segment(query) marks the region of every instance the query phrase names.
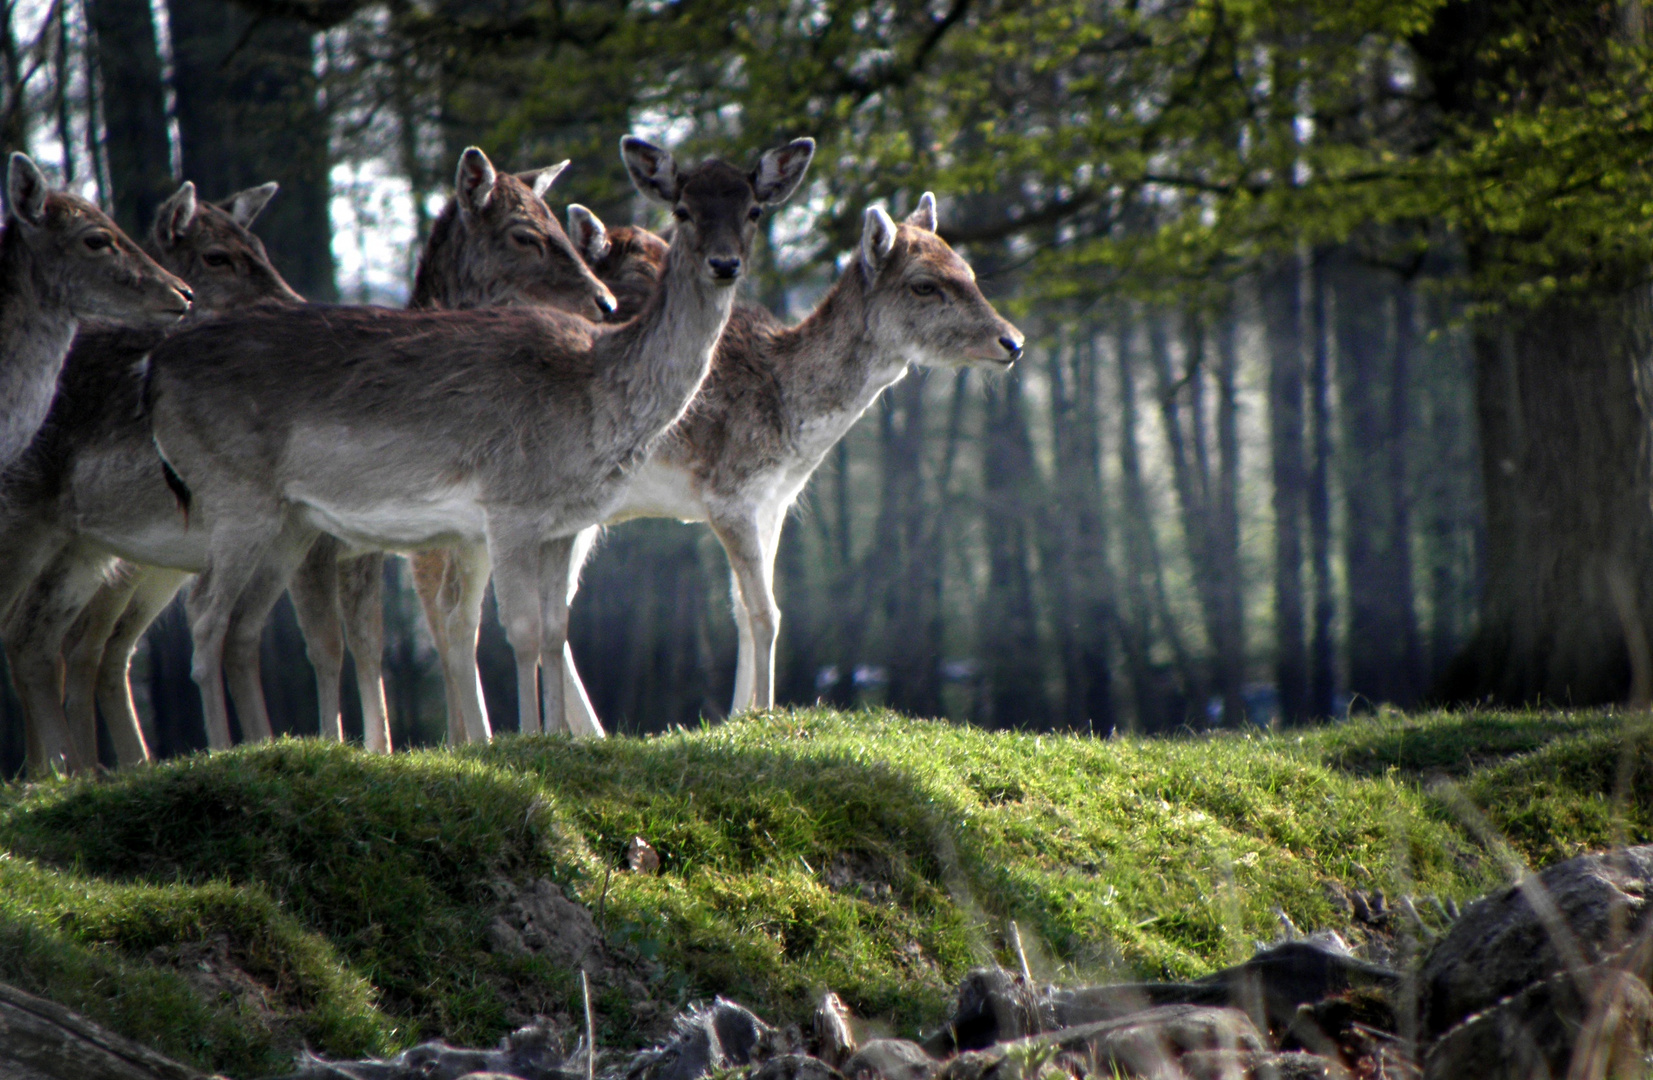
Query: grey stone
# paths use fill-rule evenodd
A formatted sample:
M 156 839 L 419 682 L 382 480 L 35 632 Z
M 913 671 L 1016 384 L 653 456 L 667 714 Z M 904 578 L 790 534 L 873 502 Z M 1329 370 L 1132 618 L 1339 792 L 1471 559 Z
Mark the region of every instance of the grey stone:
M 782 1054 L 769 1059 L 751 1072 L 750 1080 L 844 1080 L 843 1075 L 817 1058 L 801 1054 Z
M 1653 886 L 1653 845 L 1576 858 L 1551 866 L 1523 884 L 1511 887 L 1471 904 L 1425 958 L 1420 971 L 1420 1011 L 1425 1039 L 1441 1035 L 1470 1016 L 1570 966 L 1597 964 L 1633 945 L 1648 928 L 1648 895 Z M 1636 950 L 1635 974 L 1647 980 L 1646 950 Z
M 899 1039 L 876 1039 L 868 1042 L 859 1048 L 842 1067 L 842 1072 L 852 1080 L 867 1078 L 874 1080 L 931 1080 L 940 1065 L 915 1042 Z
M 457 1048 L 440 1041 L 427 1042 L 411 1048 L 394 1058 L 382 1060 L 328 1061 L 305 1052 L 300 1055 L 297 1070 L 280 1080 L 458 1080 L 480 1076 L 504 1076 L 516 1080 L 583 1080 L 585 1074 L 565 1070 L 566 1060 L 549 1026 L 535 1022 L 507 1036 L 493 1051 Z
M 1348 1074 L 1341 1066 L 1325 1058 L 1306 1053 L 1280 1053 L 1260 1051 L 1215 1050 L 1211 1051 L 1193 1051 L 1183 1055 L 1178 1063 L 1185 1080 L 1340 1080 Z
M 1616 967 L 1598 965 L 1577 974 L 1561 973 L 1536 983 L 1474 1015 L 1431 1043 L 1423 1062 L 1424 1080 L 1457 1080 L 1468 1076 L 1481 1080 L 1528 1080 L 1561 1076 L 1574 1080 L 1646 1080 L 1648 1051 L 1653 1050 L 1653 996 L 1639 977 Z
M 1106 1075 L 1109 1068 L 1132 1075 L 1171 1078 L 1179 1076 L 1177 1061 L 1188 1052 L 1211 1050 L 1263 1051 L 1268 1047 L 1244 1011 L 1182 1004 L 1153 1007 L 1119 1018 L 1063 1029 L 997 1045 L 985 1051 L 962 1053 L 947 1063 L 939 1075 L 944 1080 L 1020 1080 L 1024 1062 L 1046 1053 L 1088 1074 Z
M 626 1080 L 694 1080 L 715 1070 L 749 1064 L 770 1057 L 777 1032 L 744 1007 L 720 997 L 710 1007 L 694 1007 L 674 1019 L 671 1037 L 662 1046 L 636 1054 L 625 1070 Z

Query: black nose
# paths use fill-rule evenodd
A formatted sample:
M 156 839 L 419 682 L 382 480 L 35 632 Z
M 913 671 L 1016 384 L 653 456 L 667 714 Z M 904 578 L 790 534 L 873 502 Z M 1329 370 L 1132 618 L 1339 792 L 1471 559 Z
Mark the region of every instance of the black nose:
M 600 294 L 596 297 L 596 303 L 600 310 L 605 315 L 612 315 L 616 309 L 616 303 L 612 296 L 606 293 Z
M 194 298 L 193 291 L 187 285 L 181 284 L 175 288 L 184 298 L 187 301 L 193 302 Z
M 1007 335 L 999 337 L 999 342 L 1009 354 L 1012 361 L 1016 360 L 1021 357 L 1023 350 L 1023 343 Z
M 716 278 L 723 279 L 732 279 L 738 276 L 741 266 L 741 260 L 738 256 L 728 258 L 708 258 L 707 262 Z

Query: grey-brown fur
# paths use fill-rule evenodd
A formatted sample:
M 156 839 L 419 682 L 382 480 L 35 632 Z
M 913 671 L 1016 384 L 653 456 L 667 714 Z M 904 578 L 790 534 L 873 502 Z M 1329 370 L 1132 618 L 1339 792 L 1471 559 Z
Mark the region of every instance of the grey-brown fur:
M 30 158 L 15 152 L 8 163 L 5 228 L 0 234 L 0 469 L 6 468 L 22 453 L 47 414 L 60 370 L 81 319 L 99 317 L 145 324 L 166 324 L 181 318 L 189 309 L 189 291 L 182 281 L 155 264 L 101 210 L 69 192 L 53 191 Z
M 811 315 L 795 327 L 786 328 L 760 307 L 738 306 L 717 348 L 712 370 L 692 406 L 603 513 L 610 522 L 636 516 L 665 516 L 708 521 L 725 548 L 733 571 L 740 650 L 733 710 L 772 706 L 774 648 L 780 614 L 773 597 L 773 563 L 783 517 L 820 461 L 880 394 L 904 374 L 909 362 L 949 366 L 970 363 L 1005 368 L 1021 353 L 1022 334 L 996 313 L 979 291 L 969 268 L 935 233 L 934 199 L 927 194 L 907 223 L 897 226 L 878 210 L 869 211 L 860 254 Z
M 479 148 L 464 151 L 456 170 L 455 193 L 440 215 L 422 255 L 409 308 L 458 310 L 517 304 L 540 305 L 590 317 L 613 307 L 613 299 L 594 279 L 542 199 L 568 162 L 512 177 L 497 173 Z M 382 679 L 384 554 L 378 551 L 346 557 L 346 547 L 333 536 L 320 536 L 289 582 L 289 590 L 317 680 L 321 732 L 330 738 L 343 739 L 339 701 L 344 648 L 348 644 L 353 657 L 362 710 L 365 745 L 373 751 L 391 750 Z M 470 668 L 449 680 L 449 726 L 460 725 L 455 741 L 464 741 L 464 724 L 487 731 L 486 708 L 478 689 L 473 653 Z M 250 619 L 236 622 L 244 640 L 255 646 Z M 599 242 L 602 228 L 593 216 L 585 240 Z M 486 566 L 485 544 L 470 552 L 469 558 Z M 448 628 L 432 624 L 432 633 L 441 643 Z M 456 698 L 454 686 L 464 686 L 467 692 Z M 248 647 L 248 655 L 256 660 L 256 647 Z
M 398 312 L 320 308 L 225 315 L 173 336 L 151 355 L 152 422 L 162 452 L 195 493 L 201 526 L 211 532 L 209 567 L 191 596 L 196 669 L 215 746 L 228 741 L 227 716 L 219 674 L 226 634 L 237 605 L 261 618 L 320 528 L 368 547 L 399 548 L 486 539 L 505 629 L 516 653 L 524 731 L 538 731 L 541 712 L 562 723 L 561 680 L 536 681 L 541 662 L 561 663 L 566 631 L 564 585 L 574 532 L 598 519 L 601 505 L 682 411 L 704 378 L 763 205 L 786 199 L 800 182 L 814 146 L 803 140 L 767 154 L 750 175 L 715 160 L 681 173 L 669 153 L 628 138 L 622 154 L 640 190 L 672 206 L 679 222 L 660 289 L 636 319 L 616 327 L 598 327 L 562 313 L 523 309 L 452 312 Z M 284 381 L 268 371 L 268 359 L 279 354 L 287 363 Z
M 189 540 L 141 411 L 136 367 L 167 331 L 94 325 L 78 334 L 58 381 L 58 390 L 45 423 L 11 470 L 0 479 L 0 546 L 9 556 L 0 562 L 0 601 L 13 673 L 25 709 L 30 767 L 85 768 L 95 764 L 94 692 L 101 702 L 119 758 L 124 765 L 148 756 L 127 689 L 126 668 L 139 636 L 184 579 L 174 569 L 189 558 Z M 158 264 L 188 280 L 202 310 L 266 300 L 297 303 L 303 299 L 279 276 L 248 226 L 275 191 L 274 183 L 250 189 L 216 205 L 197 201 L 193 185 L 187 183 L 159 209 L 148 247 Z M 161 567 L 116 562 L 116 556 L 158 562 Z M 57 674 L 60 652 L 66 663 L 61 701 Z

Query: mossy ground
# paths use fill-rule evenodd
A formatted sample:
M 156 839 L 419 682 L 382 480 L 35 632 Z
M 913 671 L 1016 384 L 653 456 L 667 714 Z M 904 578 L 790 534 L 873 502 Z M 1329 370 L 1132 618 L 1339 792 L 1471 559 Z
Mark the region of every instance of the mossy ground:
M 884 714 L 796 710 L 641 740 L 504 739 L 486 748 L 374 758 L 354 749 L 299 740 L 174 761 L 93 780 L 7 786 L 0 800 L 0 978 L 54 998 L 181 1059 L 241 1078 L 282 1071 L 298 1044 L 332 1055 L 383 1053 L 424 1037 L 488 1044 L 508 1028 L 511 1003 L 570 1013 L 579 993 L 574 973 L 488 951 L 484 928 L 501 900 L 499 884 L 549 877 L 589 904 L 616 953 L 642 961 L 663 1004 L 724 992 L 778 1021 L 802 1019 L 819 991 L 835 989 L 857 1013 L 906 1034 L 938 1022 L 964 969 L 1003 954 L 1005 926 L 1016 919 L 1039 973 L 1056 978 L 1191 976 L 1234 960 L 1277 933 L 1279 911 L 1301 928 L 1348 929 L 1337 887 L 1469 899 L 1505 879 L 1510 870 L 1653 835 L 1653 738 L 1646 718 L 1597 713 L 1392 714 L 1305 732 L 1153 740 L 994 733 Z M 265 989 L 260 995 L 228 993 L 179 961 L 207 943 Z M 596 1000 L 605 1045 L 633 1044 L 640 1034 L 626 995 L 612 990 Z M 656 877 L 615 871 L 631 836 L 646 836 L 664 859 Z

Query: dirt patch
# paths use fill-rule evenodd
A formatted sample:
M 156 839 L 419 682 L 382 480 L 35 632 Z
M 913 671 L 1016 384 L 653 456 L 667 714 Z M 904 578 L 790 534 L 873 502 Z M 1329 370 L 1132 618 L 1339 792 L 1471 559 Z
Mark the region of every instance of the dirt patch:
M 266 973 L 254 974 L 259 965 L 250 964 L 245 952 L 235 944 L 227 933 L 218 933 L 204 941 L 158 946 L 144 957 L 153 966 L 172 968 L 206 1001 L 232 1005 L 242 1016 L 251 1018 L 278 1035 L 293 1020 L 303 1003 L 289 1000 L 290 993 Z

